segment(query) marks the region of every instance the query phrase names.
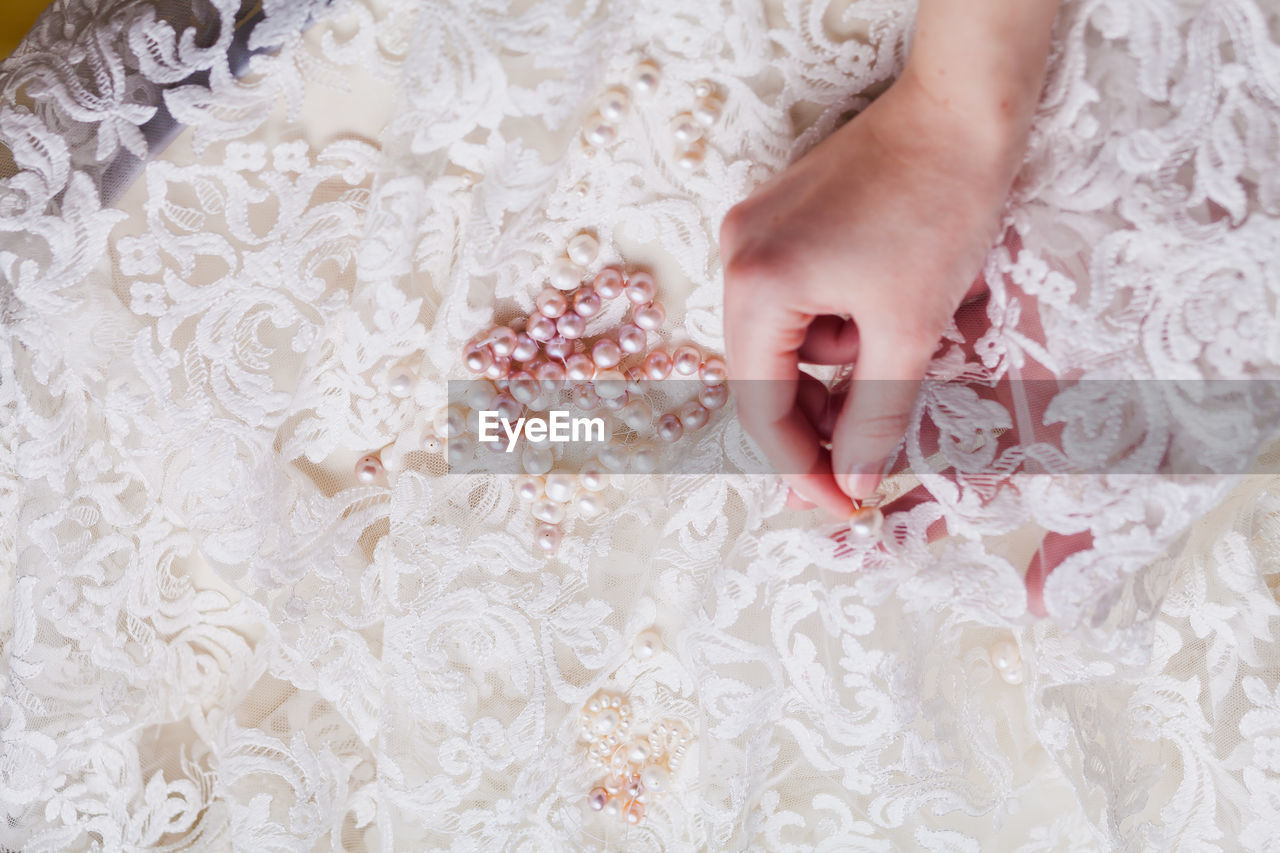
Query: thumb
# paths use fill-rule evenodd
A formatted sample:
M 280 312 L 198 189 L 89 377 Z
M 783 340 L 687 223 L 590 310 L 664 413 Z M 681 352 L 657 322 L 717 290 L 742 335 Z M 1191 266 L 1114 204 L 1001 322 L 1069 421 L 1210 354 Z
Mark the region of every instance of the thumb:
M 875 491 L 901 439 L 908 427 L 919 389 L 936 343 L 909 342 L 869 327 L 863 332 L 858 359 L 847 399 L 836 423 L 833 435 L 833 470 L 842 489 L 854 500 L 865 500 Z

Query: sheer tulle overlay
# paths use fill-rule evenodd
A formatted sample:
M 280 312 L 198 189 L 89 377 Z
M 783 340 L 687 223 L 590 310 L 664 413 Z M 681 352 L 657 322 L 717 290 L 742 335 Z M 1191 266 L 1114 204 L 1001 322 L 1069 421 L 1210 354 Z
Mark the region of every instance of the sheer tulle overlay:
M 889 515 L 881 548 L 850 547 L 839 526 L 788 508 L 777 479 L 750 474 L 759 453 L 727 414 L 689 439 L 725 460 L 723 474 L 615 477 L 603 519 L 569 521 L 553 557 L 530 547 L 534 524 L 507 475 L 451 475 L 429 440 L 468 341 L 494 323 L 525 314 L 573 234 L 594 233 L 603 263 L 653 271 L 667 312 L 662 341 L 722 351 L 718 225 L 727 209 L 858 111 L 901 70 L 914 9 L 882 0 L 267 2 L 243 12 L 233 0 L 59 0 L 0 71 L 0 427 L 4 432 L 0 639 L 0 845 L 25 851 L 106 850 L 1273 850 L 1280 817 L 1280 482 L 1266 475 L 1170 476 L 1167 461 L 1263 452 L 1277 419 L 1263 402 L 1184 392 L 1187 381 L 1280 378 L 1280 17 L 1266 0 L 1066 2 L 1057 22 L 1049 77 L 1024 166 L 984 273 L 991 294 L 947 335 L 919 410 L 902 458 L 919 471 L 942 446 L 950 467 L 920 477 L 930 499 Z M 638 823 L 588 806 L 601 774 L 584 740 L 600 696 L 619 696 L 632 734 L 666 738 L 682 758 L 650 782 Z M 1028 615 L 1023 575 L 1044 532 L 1085 543 L 1046 579 L 1044 621 Z M 1138 417 L 1120 400 L 1091 406 L 1044 383 L 1078 378 L 1151 389 Z M 362 484 L 351 465 L 377 451 L 387 477 Z M 602 132 L 598 112 L 613 90 L 628 101 Z M 716 101 L 697 143 L 680 121 Z M 405 367 L 417 378 L 408 397 L 388 390 Z M 1169 422 L 1210 425 L 1174 437 Z

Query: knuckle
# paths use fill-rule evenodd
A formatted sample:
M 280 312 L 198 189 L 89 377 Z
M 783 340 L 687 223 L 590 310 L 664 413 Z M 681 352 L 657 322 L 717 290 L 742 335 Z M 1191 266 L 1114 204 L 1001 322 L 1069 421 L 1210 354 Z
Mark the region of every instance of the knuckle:
M 731 287 L 744 289 L 754 292 L 767 287 L 785 273 L 789 266 L 788 249 L 783 245 L 771 240 L 753 242 L 730 254 L 725 264 L 725 280 Z

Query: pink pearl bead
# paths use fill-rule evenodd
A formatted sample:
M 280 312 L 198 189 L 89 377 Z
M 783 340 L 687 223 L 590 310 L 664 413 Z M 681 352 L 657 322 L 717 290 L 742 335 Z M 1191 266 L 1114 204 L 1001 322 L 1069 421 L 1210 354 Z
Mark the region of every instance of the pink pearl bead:
M 664 352 L 660 350 L 649 353 L 644 362 L 644 372 L 650 380 L 662 380 L 667 378 L 672 370 L 672 358 Z
M 618 345 L 625 353 L 634 354 L 643 351 L 647 342 L 647 336 L 644 330 L 635 324 L 627 323 L 620 327 L 618 331 Z
M 697 401 L 690 401 L 681 406 L 676 412 L 683 426 L 689 430 L 699 429 L 709 421 L 709 411 Z
M 609 800 L 609 794 L 603 787 L 598 787 L 591 790 L 588 799 L 589 807 L 594 811 L 601 811 Z
M 727 378 L 727 368 L 723 359 L 719 357 L 713 356 L 706 359 L 701 368 L 699 374 L 702 381 L 705 385 L 712 386 L 723 383 Z
M 523 413 L 524 407 L 509 394 L 504 393 L 496 397 L 492 405 L 492 409 L 498 413 L 500 420 L 508 420 L 514 424 L 520 417 Z
M 664 441 L 669 442 L 677 441 L 683 435 L 683 425 L 677 416 L 671 413 L 665 413 L 656 422 L 655 427 L 658 437 Z
M 652 302 L 656 293 L 656 285 L 652 276 L 645 272 L 636 272 L 631 275 L 626 286 L 626 296 L 630 302 L 640 305 Z
M 560 545 L 562 540 L 562 534 L 558 526 L 541 522 L 537 527 L 535 533 L 535 541 L 539 550 L 547 554 L 554 553 Z
M 721 385 L 709 386 L 704 387 L 699 393 L 698 398 L 699 402 L 706 408 L 710 410 L 716 410 L 723 407 L 726 403 L 728 398 L 728 387 L 722 384 Z
M 544 346 L 544 350 L 549 358 L 562 361 L 572 354 L 574 349 L 572 341 L 562 337 L 557 336 L 546 342 Z
M 563 293 L 554 289 L 546 288 L 537 296 L 535 301 L 538 311 L 542 316 L 553 319 L 561 316 L 568 310 L 568 301 Z
M 624 280 L 622 274 L 617 268 L 607 267 L 597 274 L 593 282 L 593 288 L 600 296 L 606 299 L 613 299 L 620 295 L 623 291 Z
M 556 333 L 556 321 L 541 315 L 530 318 L 526 331 L 529 337 L 536 341 L 547 341 L 554 337 Z
M 585 320 L 580 316 L 575 313 L 567 313 L 557 320 L 557 330 L 562 337 L 569 339 L 576 339 L 582 336 L 585 331 Z
M 617 343 L 607 339 L 603 339 L 596 342 L 592 348 L 591 357 L 596 366 L 603 369 L 615 367 L 621 361 L 622 351 Z
M 481 345 L 474 345 L 467 348 L 464 353 L 464 363 L 469 370 L 476 373 L 484 373 L 493 362 L 493 354 L 487 346 Z
M 676 348 L 672 355 L 674 369 L 677 373 L 687 376 L 697 373 L 702 363 L 701 355 L 698 350 L 691 346 L 685 345 Z
M 522 362 L 528 362 L 537 356 L 539 350 L 538 343 L 531 337 L 527 334 L 522 332 L 517 335 L 517 343 L 511 355 L 514 360 Z
M 633 322 L 642 329 L 651 331 L 660 328 L 666 319 L 666 311 L 660 303 L 654 302 L 633 309 Z
M 360 483 L 370 485 L 377 483 L 384 474 L 384 466 L 378 456 L 370 454 L 360 458 L 355 465 L 355 476 Z
M 640 368 L 632 366 L 624 371 L 628 391 L 636 393 L 643 393 L 647 385 L 647 381 L 644 372 Z
M 510 369 L 510 358 L 503 356 L 495 358 L 485 371 L 485 376 L 491 379 L 505 379 L 509 373 Z
M 585 354 L 574 354 L 567 359 L 565 363 L 567 376 L 572 382 L 590 381 L 595 375 L 595 362 Z
M 545 362 L 538 365 L 535 372 L 535 376 L 539 380 L 546 391 L 554 391 L 563 383 L 567 375 L 565 367 L 555 362 Z
M 509 378 L 508 392 L 518 401 L 527 405 L 537 398 L 541 390 L 539 385 L 532 374 L 523 370 L 512 373 Z
M 516 333 L 507 326 L 498 326 L 491 330 L 487 338 L 488 343 L 496 356 L 510 356 L 515 348 L 517 341 Z
M 601 403 L 602 407 L 610 411 L 619 411 L 625 407 L 631 400 L 630 395 L 624 391 L 623 393 L 616 397 L 601 397 Z
M 600 295 L 590 288 L 583 288 L 576 292 L 573 298 L 573 306 L 575 313 L 584 318 L 589 318 L 599 313 L 602 307 L 602 300 Z
M 592 411 L 599 407 L 601 401 L 599 397 L 591 386 L 587 385 L 583 385 L 576 388 L 573 395 L 573 403 L 576 408 L 583 411 Z
M 640 823 L 643 819 L 645 815 L 645 807 L 643 803 L 638 801 L 631 801 L 627 807 L 625 815 L 628 823 L 634 825 Z

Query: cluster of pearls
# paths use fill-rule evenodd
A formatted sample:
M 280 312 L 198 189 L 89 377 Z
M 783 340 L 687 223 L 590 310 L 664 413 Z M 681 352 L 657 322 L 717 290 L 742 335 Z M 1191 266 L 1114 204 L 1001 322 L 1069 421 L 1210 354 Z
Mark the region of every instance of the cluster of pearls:
M 615 86 L 606 90 L 597 102 L 596 109 L 588 118 L 583 128 L 583 139 L 588 151 L 609 146 L 618 138 L 620 124 L 629 112 L 632 94 L 643 96 L 650 94 L 658 88 L 661 78 L 659 67 L 650 60 L 643 60 L 634 67 L 630 75 L 630 86 Z
M 1024 679 L 1024 666 L 1018 647 L 1012 640 L 1002 639 L 992 644 L 989 650 L 992 665 L 1000 675 L 1005 682 L 1011 685 L 1020 685 Z
M 710 81 L 703 80 L 695 84 L 694 93 L 697 100 L 692 108 L 675 116 L 670 123 L 670 132 L 675 143 L 675 162 L 682 170 L 691 171 L 702 165 L 706 153 L 705 132 L 719 120 L 723 110 L 723 101 Z
M 636 735 L 631 706 L 624 696 L 601 690 L 587 703 L 580 718 L 582 734 L 592 763 L 605 771 L 587 795 L 587 803 L 592 810 L 636 824 L 643 820 L 651 800 L 667 790 L 687 751 L 692 738 L 686 726 L 675 720 L 662 720 L 646 734 Z

